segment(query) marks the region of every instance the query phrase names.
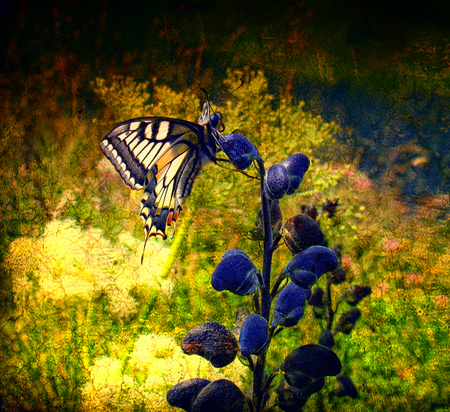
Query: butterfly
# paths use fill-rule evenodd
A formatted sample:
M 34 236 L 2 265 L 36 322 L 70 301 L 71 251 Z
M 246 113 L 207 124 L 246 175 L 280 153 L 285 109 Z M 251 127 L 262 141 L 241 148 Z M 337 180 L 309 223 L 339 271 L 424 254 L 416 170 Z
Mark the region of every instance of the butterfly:
M 160 235 L 163 239 L 167 239 L 167 228 L 174 224 L 174 228 L 184 203 L 192 190 L 194 181 L 204 164 L 211 162 L 216 163 L 216 155 L 220 149 L 219 140 L 224 129 L 221 113 L 217 112 L 211 114 L 210 103 L 206 100 L 197 123 L 165 117 L 142 117 L 122 122 L 108 133 L 101 142 L 100 146 L 106 156 L 115 167 L 125 184 L 135 190 L 144 189 L 141 205 L 140 215 L 144 222 L 145 244 L 150 237 Z

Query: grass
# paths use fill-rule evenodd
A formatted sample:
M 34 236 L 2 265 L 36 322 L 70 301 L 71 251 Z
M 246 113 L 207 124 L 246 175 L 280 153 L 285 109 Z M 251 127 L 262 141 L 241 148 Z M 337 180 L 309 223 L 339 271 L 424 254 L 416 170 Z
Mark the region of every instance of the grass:
M 2 146 L 9 147 L 2 172 L 2 299 L 4 303 L 1 316 L 0 393 L 4 408 L 34 410 L 168 410 L 163 397 L 169 386 L 186 377 L 229 377 L 248 386 L 245 368 L 237 363 L 215 372 L 201 358 L 182 356 L 179 345 L 187 330 L 204 321 L 219 321 L 232 328 L 236 308 L 251 305 L 245 298 L 212 291 L 210 277 L 223 252 L 232 247 L 242 248 L 257 263 L 262 254 L 258 243 L 247 238 L 258 210 L 258 184 L 241 175 L 209 165 L 204 168 L 182 213 L 175 238 L 166 242 L 148 242 L 144 266 L 139 265 L 144 235 L 137 213 L 141 194 L 129 191 L 102 155 L 97 143 L 113 123 L 143 112 L 195 120 L 198 115 L 193 90 L 180 93 L 156 83 L 150 101 L 146 86 L 129 78 L 116 77 L 109 82 L 99 79 L 91 85 L 106 108 L 93 119 L 59 116 L 50 123 L 43 119 L 35 123 L 6 107 L 2 123 Z M 243 129 L 257 146 L 268 165 L 278 162 L 295 152 L 303 152 L 311 158 L 311 166 L 298 193 L 281 201 L 284 219 L 300 212 L 301 203 L 321 205 L 328 199 L 340 199 L 336 218 L 321 217 L 321 226 L 331 244 L 342 243 L 348 282 L 371 285 L 373 292 L 360 306 L 362 316 L 351 335 L 339 335 L 335 350 L 361 394 L 357 400 L 332 397 L 333 380 L 305 406 L 305 410 L 385 410 L 394 411 L 445 410 L 449 377 L 448 362 L 449 286 L 448 197 L 436 194 L 413 206 L 404 202 L 395 183 L 382 185 L 350 164 L 336 162 L 335 151 L 341 150 L 334 138 L 338 127 L 303 110 L 304 105 L 282 98 L 275 101 L 268 91 L 268 82 L 261 72 L 246 70 L 229 71 L 224 86 L 233 90 L 242 76 L 250 80 L 222 108 L 227 131 Z M 296 328 L 283 330 L 269 353 L 269 366 L 273 367 L 298 345 L 317 342 L 321 330 L 310 311 Z M 274 274 L 278 273 L 290 258 L 285 247 L 275 252 Z M 335 296 L 348 286 L 347 282 L 336 289 Z M 25 147 L 29 157 L 24 157 L 21 147 Z

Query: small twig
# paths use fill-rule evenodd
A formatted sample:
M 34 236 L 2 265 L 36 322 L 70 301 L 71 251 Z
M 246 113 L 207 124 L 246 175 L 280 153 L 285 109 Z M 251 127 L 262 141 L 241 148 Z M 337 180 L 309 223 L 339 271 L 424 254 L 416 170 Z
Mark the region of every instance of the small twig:
M 252 372 L 255 370 L 255 365 L 251 356 L 246 357 L 247 361 L 248 359 L 249 365 L 250 366 L 248 366 Z
M 223 166 L 219 164 L 216 165 L 226 170 L 240 173 L 252 179 L 256 180 L 260 180 L 261 179 L 257 176 L 254 176 L 250 175 L 245 172 L 241 170 L 228 168 Z M 220 161 L 228 163 L 230 163 L 232 162 L 228 159 L 220 158 L 216 158 L 216 161 Z

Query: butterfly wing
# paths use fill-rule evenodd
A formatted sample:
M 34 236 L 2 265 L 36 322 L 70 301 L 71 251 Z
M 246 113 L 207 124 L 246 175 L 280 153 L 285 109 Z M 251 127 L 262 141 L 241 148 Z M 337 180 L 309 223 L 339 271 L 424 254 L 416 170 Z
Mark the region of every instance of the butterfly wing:
M 144 221 L 144 227 L 146 234 L 146 239 L 151 236 L 161 235 L 164 239 L 167 238 L 167 227 L 177 220 L 183 204 L 192 189 L 194 180 L 204 164 L 210 161 L 214 161 L 217 151 L 215 133 L 219 133 L 212 129 L 209 123 L 202 125 L 176 119 L 156 117 L 134 119 L 123 122 L 106 135 L 100 145 L 105 154 L 115 167 L 125 183 L 131 188 L 137 190 L 144 188 L 144 193 L 141 205 L 141 216 Z

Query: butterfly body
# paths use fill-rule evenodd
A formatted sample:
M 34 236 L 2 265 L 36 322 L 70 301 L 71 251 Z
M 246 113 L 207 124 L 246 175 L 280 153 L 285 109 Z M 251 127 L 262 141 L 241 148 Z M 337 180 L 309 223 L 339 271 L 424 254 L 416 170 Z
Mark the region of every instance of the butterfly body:
M 100 145 L 106 156 L 115 167 L 126 185 L 135 190 L 144 189 L 140 215 L 143 219 L 146 238 L 159 235 L 167 239 L 167 227 L 177 220 L 183 204 L 192 190 L 194 181 L 204 164 L 216 161 L 216 155 L 219 149 L 218 140 L 220 134 L 221 116 L 218 112 L 210 116 L 210 107 L 207 101 L 197 123 L 165 117 L 143 117 L 126 121 L 118 125 L 105 136 Z

